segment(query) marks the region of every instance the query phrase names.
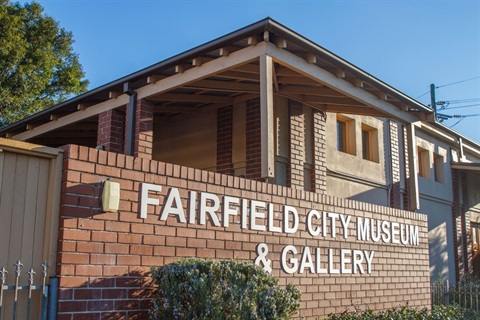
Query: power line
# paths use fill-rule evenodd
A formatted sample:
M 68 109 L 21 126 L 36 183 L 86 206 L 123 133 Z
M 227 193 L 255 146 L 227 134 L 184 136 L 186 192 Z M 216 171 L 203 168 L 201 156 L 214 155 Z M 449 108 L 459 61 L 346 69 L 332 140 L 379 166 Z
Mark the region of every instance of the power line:
M 440 110 L 443 110 L 447 111 L 450 110 L 455 109 L 466 108 L 471 107 L 480 106 L 480 104 L 475 104 L 471 105 L 460 106 L 454 107 L 447 107 L 443 109 Z
M 430 90 L 426 92 L 419 96 L 414 99 L 416 99 L 420 98 L 429 93 L 430 93 Z
M 480 78 L 480 76 L 476 76 L 478 77 L 475 77 L 459 81 L 443 85 L 437 86 L 436 87 L 437 89 L 440 88 L 456 84 L 465 82 L 473 80 L 478 79 Z
M 480 116 L 480 114 L 473 114 L 469 115 L 454 115 L 449 117 L 452 118 L 460 118 L 457 122 L 450 126 L 451 129 L 453 127 L 462 121 L 466 118 L 469 117 L 473 117 Z
M 473 102 L 480 101 L 480 98 L 474 98 L 470 99 L 466 99 L 454 100 L 449 100 L 445 102 L 448 102 L 449 104 L 464 103 L 469 102 Z

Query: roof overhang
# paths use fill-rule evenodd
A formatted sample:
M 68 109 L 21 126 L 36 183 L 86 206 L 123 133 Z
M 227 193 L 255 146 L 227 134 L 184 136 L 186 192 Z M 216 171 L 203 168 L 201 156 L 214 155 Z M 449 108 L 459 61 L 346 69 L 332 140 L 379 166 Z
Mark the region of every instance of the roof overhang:
M 456 163 L 451 163 L 451 168 L 453 169 L 465 171 L 470 172 L 480 172 L 480 163 L 468 163 L 454 162 Z
M 16 123 L 0 129 L 0 135 L 20 140 L 27 140 L 76 123 L 83 123 L 78 129 L 86 129 L 94 117 L 105 111 L 125 106 L 128 102 L 128 95 L 123 92 L 123 86 L 126 82 L 137 92 L 139 99 L 147 99 L 155 104 L 155 112 L 165 114 L 173 114 L 198 111 L 220 107 L 260 93 L 260 57 L 269 56 L 274 60 L 273 77 L 275 94 L 289 98 L 326 112 L 348 113 L 387 117 L 406 123 L 411 123 L 420 120 L 433 121 L 433 110 L 427 107 L 318 45 L 271 19 L 267 18 L 217 39 L 146 68 L 28 117 Z

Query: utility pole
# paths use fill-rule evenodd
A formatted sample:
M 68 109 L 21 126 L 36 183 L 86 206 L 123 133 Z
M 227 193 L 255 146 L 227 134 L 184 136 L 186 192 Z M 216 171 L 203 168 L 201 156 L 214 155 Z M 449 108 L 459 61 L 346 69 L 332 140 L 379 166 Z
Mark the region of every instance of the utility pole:
M 436 115 L 437 108 L 436 106 L 435 89 L 435 85 L 432 83 L 430 86 L 431 105 Z

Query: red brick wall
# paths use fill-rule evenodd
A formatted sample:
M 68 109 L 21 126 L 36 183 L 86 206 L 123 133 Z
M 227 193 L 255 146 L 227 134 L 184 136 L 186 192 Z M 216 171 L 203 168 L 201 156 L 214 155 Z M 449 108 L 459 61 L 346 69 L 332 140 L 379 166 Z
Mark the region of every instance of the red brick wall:
M 253 99 L 246 102 L 246 178 L 248 179 L 261 180 L 261 132 L 260 109 L 260 98 L 256 99 Z
M 327 172 L 326 159 L 326 143 L 325 122 L 324 113 L 318 110 L 313 110 L 313 149 L 314 161 L 312 173 L 312 191 L 322 194 L 326 194 L 326 188 L 327 190 L 326 181 Z
M 391 160 L 391 164 L 392 184 L 390 194 L 390 203 L 391 207 L 396 208 L 402 208 L 403 201 L 403 197 L 401 191 L 401 172 L 400 168 L 401 164 L 400 161 L 399 138 L 398 125 L 396 121 L 390 120 L 389 122 L 390 138 Z
M 452 180 L 453 198 L 452 213 L 454 224 L 454 238 L 456 278 L 459 280 L 463 279 L 466 275 L 471 274 L 473 270 L 471 247 L 471 243 L 470 216 L 468 212 L 468 203 L 467 180 L 466 173 L 462 172 L 458 170 L 452 169 Z
M 124 151 L 125 112 L 123 110 L 113 109 L 99 114 L 98 119 L 97 144 L 99 146 L 103 146 L 105 150 L 113 152 L 120 153 Z
M 144 159 L 77 146 L 66 146 L 65 150 L 57 268 L 60 283 L 58 319 L 146 318 L 152 292 L 150 288 L 149 267 L 165 265 L 182 257 L 237 258 L 253 261 L 257 257 L 256 245 L 263 242 L 270 246 L 269 258 L 273 263 L 273 274 L 282 284 L 291 283 L 298 285 L 302 293 L 300 317 L 314 319 L 319 316 L 353 307 L 383 309 L 407 303 L 412 306 L 430 306 L 429 283 L 428 236 L 426 216 L 396 209 L 382 207 L 220 174 Z M 204 192 L 272 203 L 276 212 L 284 205 L 296 206 L 300 219 L 300 230 L 293 234 L 287 234 L 241 229 L 238 219 L 232 219 L 229 227 L 214 227 L 207 221 L 206 225 L 179 223 L 173 216 L 164 221 L 159 221 L 160 207 L 150 206 L 147 219 L 141 219 L 139 212 L 139 189 L 142 182 L 162 185 L 162 192 L 158 195 L 161 205 L 170 187 L 178 188 L 186 207 L 188 191 Z M 349 239 L 313 237 L 305 230 L 306 213 L 312 209 L 350 215 L 353 219 L 359 216 L 418 225 L 420 246 L 407 246 L 356 241 L 354 221 L 349 226 Z M 296 245 L 300 251 L 304 246 L 321 248 L 375 250 L 373 270 L 371 274 L 356 274 L 332 275 L 304 273 L 288 275 L 280 269 L 280 252 L 286 244 Z M 100 197 L 103 182 L 108 178 L 121 184 L 121 206 L 118 212 L 106 213 L 100 210 Z
M 233 109 L 232 105 L 227 107 L 224 107 L 217 110 L 217 153 L 216 157 L 217 161 L 216 172 L 222 173 L 224 174 L 233 175 L 232 151 L 233 121 Z
M 153 146 L 153 104 L 147 100 L 141 99 L 137 101 L 135 121 L 135 126 L 133 155 L 137 157 L 148 159 L 152 159 Z M 125 128 L 127 127 L 128 117 L 126 118 Z M 126 129 L 124 134 L 127 134 Z M 125 142 L 127 138 L 129 137 L 125 137 Z
M 302 105 L 289 102 L 290 134 L 290 140 L 289 144 L 290 148 L 290 164 L 288 174 L 289 181 L 288 185 L 296 189 L 304 189 L 304 176 L 305 154 L 305 117 L 303 113 Z

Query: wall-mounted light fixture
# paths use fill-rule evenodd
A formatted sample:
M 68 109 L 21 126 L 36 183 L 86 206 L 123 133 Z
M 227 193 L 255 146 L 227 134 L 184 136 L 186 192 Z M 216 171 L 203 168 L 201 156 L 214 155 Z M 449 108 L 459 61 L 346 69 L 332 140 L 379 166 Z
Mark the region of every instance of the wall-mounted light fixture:
M 118 182 L 114 182 L 107 180 L 104 183 L 102 195 L 102 210 L 105 212 L 117 212 L 119 208 L 120 196 L 120 185 Z

